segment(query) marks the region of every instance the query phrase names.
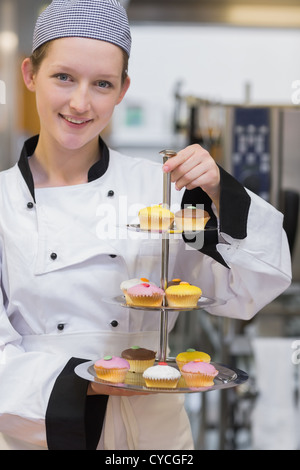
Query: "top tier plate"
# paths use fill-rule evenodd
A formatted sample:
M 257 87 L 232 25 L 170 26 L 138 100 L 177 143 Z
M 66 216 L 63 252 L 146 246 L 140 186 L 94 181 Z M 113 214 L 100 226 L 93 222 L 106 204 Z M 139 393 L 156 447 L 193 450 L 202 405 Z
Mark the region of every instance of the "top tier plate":
M 178 234 L 183 233 L 183 231 L 176 228 L 176 225 L 174 225 L 168 229 L 166 230 L 150 230 L 142 229 L 140 228 L 140 224 L 127 224 L 127 228 L 130 230 L 134 230 L 134 231 L 147 233 L 148 232 L 159 233 L 174 234 Z M 184 232 L 184 233 L 188 234 L 195 235 L 198 233 L 209 231 L 214 231 L 218 229 L 214 227 L 205 227 L 203 230 L 199 231 L 188 232 Z

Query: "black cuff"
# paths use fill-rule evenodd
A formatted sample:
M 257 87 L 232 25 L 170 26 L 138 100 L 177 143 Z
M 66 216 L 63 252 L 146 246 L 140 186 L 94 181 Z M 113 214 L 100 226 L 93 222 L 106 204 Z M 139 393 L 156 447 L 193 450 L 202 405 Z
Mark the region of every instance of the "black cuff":
M 88 360 L 72 358 L 57 378 L 50 396 L 45 419 L 46 426 L 47 444 L 49 450 L 96 450 L 99 441 L 104 421 L 108 397 L 104 395 L 87 396 L 87 389 L 89 382 L 75 375 L 74 368 L 78 365 Z
M 219 167 L 220 171 L 220 184 L 221 188 L 220 197 L 220 205 L 219 212 L 220 224 L 219 231 L 227 234 L 236 239 L 244 239 L 247 235 L 247 223 L 249 210 L 251 202 L 251 199 L 249 195 L 242 184 L 238 182 L 235 178 L 225 171 L 223 168 Z
M 234 238 L 241 239 L 247 237 L 247 225 L 248 215 L 251 199 L 243 186 L 233 177 L 222 168 L 220 166 L 220 201 L 219 218 L 220 222 L 219 231 L 229 235 Z M 228 267 L 225 261 L 216 248 L 218 241 L 217 219 L 211 207 L 212 202 L 208 195 L 199 187 L 194 189 L 185 191 L 182 201 L 182 206 L 202 204 L 204 208 L 210 215 L 210 219 L 207 223 L 204 233 L 204 241 L 203 246 L 199 251 L 209 256 L 226 267 Z M 183 235 L 183 238 L 187 244 L 190 241 Z

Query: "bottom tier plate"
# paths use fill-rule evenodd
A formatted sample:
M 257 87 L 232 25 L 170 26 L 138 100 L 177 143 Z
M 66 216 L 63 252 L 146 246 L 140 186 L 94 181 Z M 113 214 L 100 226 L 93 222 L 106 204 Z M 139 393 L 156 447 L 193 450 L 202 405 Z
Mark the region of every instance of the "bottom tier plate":
M 248 379 L 248 374 L 241 370 L 234 368 L 230 368 L 222 364 L 212 362 L 212 363 L 218 371 L 218 375 L 214 380 L 214 385 L 210 387 L 192 388 L 187 386 L 183 377 L 181 377 L 177 387 L 173 389 L 155 388 L 151 388 L 147 387 L 141 374 L 130 372 L 127 373 L 124 383 L 114 384 L 97 378 L 93 365 L 95 361 L 90 361 L 78 365 L 75 369 L 75 373 L 80 377 L 89 381 L 95 382 L 99 384 L 108 385 L 122 389 L 135 391 L 145 393 L 189 393 L 202 392 L 214 390 L 230 388 L 246 382 Z M 175 359 L 171 358 L 166 360 L 169 365 L 177 368 Z

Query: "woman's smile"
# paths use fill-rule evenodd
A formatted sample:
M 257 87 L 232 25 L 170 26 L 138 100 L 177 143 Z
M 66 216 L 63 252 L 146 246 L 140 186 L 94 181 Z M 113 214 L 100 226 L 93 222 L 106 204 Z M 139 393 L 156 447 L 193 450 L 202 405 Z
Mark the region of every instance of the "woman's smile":
M 86 126 L 90 124 L 93 120 L 89 118 L 82 118 L 74 116 L 67 115 L 59 113 L 59 115 L 70 128 L 79 129 L 85 128 Z

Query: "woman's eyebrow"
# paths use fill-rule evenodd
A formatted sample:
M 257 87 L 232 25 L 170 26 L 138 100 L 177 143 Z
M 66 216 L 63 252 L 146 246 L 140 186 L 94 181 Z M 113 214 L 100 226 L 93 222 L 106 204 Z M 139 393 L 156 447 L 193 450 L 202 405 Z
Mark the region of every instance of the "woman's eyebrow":
M 57 62 L 59 63 L 54 63 L 49 65 L 50 70 L 54 69 L 57 70 L 63 70 L 64 72 L 68 72 L 72 74 L 81 74 L 82 72 L 77 70 L 76 67 L 69 66 L 65 64 L 61 63 Z M 117 78 L 120 76 L 116 73 L 104 71 L 98 70 L 100 71 L 95 71 L 95 73 L 89 73 L 89 75 L 93 75 L 94 77 L 103 78 Z

